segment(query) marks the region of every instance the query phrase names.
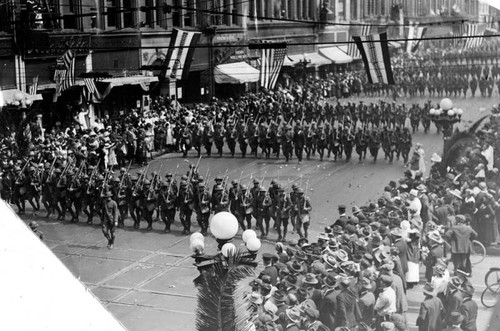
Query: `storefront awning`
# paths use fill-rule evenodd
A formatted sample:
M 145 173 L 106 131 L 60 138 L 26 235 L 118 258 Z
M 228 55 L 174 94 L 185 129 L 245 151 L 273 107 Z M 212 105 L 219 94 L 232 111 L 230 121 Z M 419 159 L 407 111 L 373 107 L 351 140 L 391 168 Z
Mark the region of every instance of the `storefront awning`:
M 24 100 L 30 100 L 31 102 L 41 100 L 43 100 L 42 96 L 39 94 L 32 95 L 28 93 L 20 91 L 21 90 L 15 89 L 9 89 L 7 90 L 0 90 L 0 107 L 4 107 L 3 106 L 12 104 L 17 101 Z
M 291 67 L 295 66 L 296 63 L 292 60 L 291 59 L 289 56 L 285 56 L 283 66 L 287 67 Z
M 108 96 L 111 91 L 114 87 L 129 85 L 140 85 L 144 91 L 149 91 L 149 84 L 153 82 L 158 82 L 158 76 L 130 76 L 128 77 L 114 77 L 96 81 L 96 82 L 101 83 L 107 83 L 108 85 L 103 93 L 102 91 L 99 99 L 102 100 Z
M 237 63 L 220 64 L 214 68 L 214 78 L 216 83 L 221 84 L 240 84 L 252 82 L 257 82 L 260 76 L 260 72 L 245 62 L 235 62 Z
M 331 60 L 336 64 L 345 64 L 353 62 L 353 58 L 347 54 L 338 47 L 334 46 L 336 47 L 319 48 L 319 53 L 324 56 Z
M 308 61 L 307 67 L 319 67 L 319 66 L 332 64 L 331 60 L 321 55 L 317 52 L 312 52 L 308 53 L 294 55 L 290 55 L 291 60 L 298 65 L 304 63 L 304 59 Z

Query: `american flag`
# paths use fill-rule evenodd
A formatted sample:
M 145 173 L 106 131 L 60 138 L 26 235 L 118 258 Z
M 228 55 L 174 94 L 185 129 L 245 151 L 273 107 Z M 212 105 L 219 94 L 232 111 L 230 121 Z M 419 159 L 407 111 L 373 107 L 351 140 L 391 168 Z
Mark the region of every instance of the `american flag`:
M 371 25 L 363 25 L 361 26 L 356 26 L 352 28 L 351 33 L 351 39 L 354 40 L 354 36 L 365 36 L 370 34 L 371 29 Z M 362 57 L 361 56 L 357 47 L 355 43 L 353 42 L 352 42 L 348 44 L 347 53 L 354 59 L 359 59 Z
M 465 38 L 464 48 L 475 48 L 481 46 L 481 45 L 484 40 L 484 35 L 487 27 L 487 23 L 466 23 L 465 26 L 465 34 L 466 40 Z
M 282 43 L 273 45 L 273 43 L 268 43 L 270 44 L 264 46 L 261 50 L 261 57 L 260 82 L 260 86 L 270 90 L 274 88 L 279 74 L 284 62 L 285 57 L 287 53 L 287 49 L 286 44 Z
M 56 95 L 60 95 L 63 91 L 71 87 L 74 83 L 75 54 L 71 50 L 67 50 L 57 61 L 58 69 L 55 70 L 54 79 L 56 83 Z
M 33 77 L 32 84 L 29 88 L 29 94 L 32 95 L 36 95 L 38 88 L 38 82 L 39 76 L 37 75 Z
M 390 57 L 388 46 L 387 33 L 383 33 L 364 36 L 353 36 L 354 40 L 359 50 L 364 63 L 369 83 L 383 83 L 391 85 L 394 85 L 394 80 L 391 66 Z

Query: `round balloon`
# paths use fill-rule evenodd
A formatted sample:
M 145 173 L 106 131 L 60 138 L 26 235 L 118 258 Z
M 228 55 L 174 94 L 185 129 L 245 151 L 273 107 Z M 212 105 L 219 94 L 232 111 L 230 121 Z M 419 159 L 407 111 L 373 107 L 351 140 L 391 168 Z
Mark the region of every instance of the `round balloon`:
M 453 106 L 453 102 L 448 98 L 443 98 L 440 102 L 440 108 L 446 111 L 452 108 Z
M 228 212 L 222 212 L 218 213 L 214 215 L 210 222 L 210 229 L 212 233 L 217 239 L 221 239 L 225 240 L 233 238 L 236 234 L 238 230 L 239 224 L 235 216 Z
M 200 232 L 197 232 L 193 233 L 190 237 L 190 243 L 191 243 L 196 240 L 199 239 L 203 241 L 204 240 L 204 236 Z
M 462 114 L 463 116 L 463 109 L 460 108 L 456 110 L 456 114 L 461 116 Z
M 254 230 L 250 229 L 246 229 L 242 234 L 242 240 L 246 243 L 247 243 L 249 239 L 253 238 L 257 238 L 257 234 Z
M 221 249 L 221 252 L 223 256 L 228 257 L 235 254 L 236 252 L 236 247 L 234 244 L 230 243 L 227 243 L 223 245 Z
M 447 113 L 448 116 L 454 116 L 455 114 L 455 113 L 454 109 L 449 109 Z
M 246 244 L 247 249 L 250 251 L 254 252 L 258 251 L 261 247 L 261 241 L 257 238 L 250 238 Z
M 24 97 L 23 93 L 20 92 L 16 92 L 14 95 L 14 100 L 19 101 L 20 101 L 24 99 Z
M 436 113 L 436 109 L 432 108 L 429 110 L 430 115 L 435 115 Z

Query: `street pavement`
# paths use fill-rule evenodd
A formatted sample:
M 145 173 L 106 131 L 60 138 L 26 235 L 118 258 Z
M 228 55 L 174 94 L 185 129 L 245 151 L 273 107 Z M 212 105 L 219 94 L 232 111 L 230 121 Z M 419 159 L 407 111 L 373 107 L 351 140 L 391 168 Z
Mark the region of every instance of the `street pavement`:
M 131 220 L 126 220 L 126 228 L 116 230 L 117 239 L 114 250 L 106 250 L 106 242 L 98 225 L 90 226 L 82 220 L 78 225 L 37 216 L 27 215 L 22 218 L 27 222 L 36 219 L 45 235 L 45 242 L 61 260 L 103 303 L 129 330 L 195 330 L 196 290 L 192 281 L 198 274 L 189 252 L 189 237 L 181 235 L 181 227 L 178 219 L 171 234 L 163 234 L 163 224 L 154 223 L 152 232 L 145 231 L 146 224 L 141 224 L 142 230 L 133 230 Z M 313 204 L 312 223 L 309 238 L 313 239 L 336 219 L 338 204 L 345 204 L 349 208 L 354 205 L 363 205 L 371 201 L 376 201 L 384 187 L 390 180 L 396 180 L 401 177 L 404 170 L 401 160 L 390 164 L 382 158 L 376 164 L 368 157 L 359 163 L 356 153 L 348 164 L 345 160 L 320 162 L 316 157 L 309 161 L 305 160 L 300 164 L 294 159 L 287 163 L 282 160 L 257 158 L 223 157 L 202 158 L 199 169 L 203 177 L 209 169 L 210 187 L 215 176 L 227 174 L 231 180 L 242 178 L 242 183 L 248 184 L 252 178 L 260 178 L 267 187 L 271 179 L 276 178 L 284 185 L 299 184 L 305 189 Z M 483 308 L 479 299 L 484 286 L 484 276 L 491 266 L 499 265 L 499 257 L 488 256 L 482 263 L 474 267 L 472 281 L 476 290 L 475 298 L 480 307 L 478 322 L 479 330 L 485 330 L 492 310 Z M 185 160 L 177 154 L 156 157 L 150 164 L 149 171 L 174 171 L 179 164 L 179 175 L 188 170 L 188 164 L 198 162 L 193 150 Z M 488 112 L 478 111 L 483 107 L 489 109 L 494 99 L 469 99 L 455 100 L 456 107 L 463 108 L 465 112 L 461 126 L 467 126 Z M 433 152 L 442 152 L 442 140 L 433 127 L 430 133 L 423 134 L 422 129 L 413 136 L 413 142 L 422 142 L 428 161 Z M 420 303 L 423 299 L 422 284 L 408 291 L 409 310 L 407 317 L 412 330 L 416 329 L 415 323 Z M 260 251 L 272 251 L 277 234 L 272 232 Z M 209 236 L 206 240 L 206 249 L 209 253 L 217 250 L 214 238 Z M 425 100 L 409 100 L 408 102 L 425 102 Z M 364 98 L 367 103 L 377 100 Z M 193 222 L 195 231 L 200 228 Z M 237 245 L 241 244 L 240 239 L 235 239 Z M 298 236 L 293 233 L 288 239 Z M 434 104 L 440 99 L 433 99 Z

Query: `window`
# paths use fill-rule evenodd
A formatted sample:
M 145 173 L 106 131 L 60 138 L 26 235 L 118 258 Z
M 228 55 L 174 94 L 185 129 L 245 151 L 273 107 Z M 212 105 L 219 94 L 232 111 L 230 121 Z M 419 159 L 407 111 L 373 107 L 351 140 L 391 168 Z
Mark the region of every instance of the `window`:
M 149 26 L 149 27 L 153 28 L 157 25 L 156 18 L 156 13 L 154 9 L 156 2 L 155 0 L 147 0 L 145 1 L 147 9 L 145 14 L 145 23 L 144 21 L 145 26 Z
M 196 10 L 195 12 L 196 7 L 195 2 L 192 0 L 186 0 L 185 5 L 185 7 L 194 9 L 192 10 L 185 9 L 184 21 L 184 25 L 193 27 L 197 25 L 195 20 L 196 16 Z
M 183 14 L 182 8 L 178 8 L 182 6 L 182 1 L 180 0 L 175 0 L 173 1 L 172 18 L 172 22 L 173 26 L 178 27 L 182 27 L 183 25 L 183 17 L 182 12 Z
M 133 10 L 135 5 L 135 4 L 133 0 L 123 0 L 123 11 L 124 9 L 123 16 L 123 27 L 126 28 L 128 27 L 135 28 L 137 23 L 136 14 L 137 13 Z M 126 9 L 131 9 L 129 10 Z
M 119 27 L 118 20 L 118 14 L 117 10 L 119 7 L 119 3 L 116 3 L 120 0 L 107 0 L 106 2 L 107 22 L 107 27 Z
M 221 0 L 224 2 L 223 11 L 224 14 L 223 19 L 223 24 L 228 26 L 232 25 L 231 12 L 232 14 L 232 5 L 231 0 Z

